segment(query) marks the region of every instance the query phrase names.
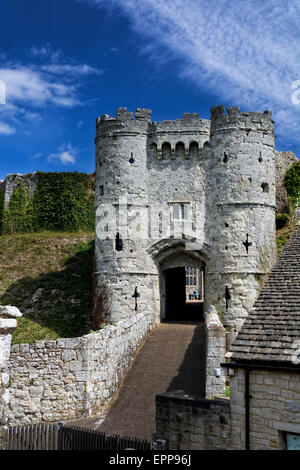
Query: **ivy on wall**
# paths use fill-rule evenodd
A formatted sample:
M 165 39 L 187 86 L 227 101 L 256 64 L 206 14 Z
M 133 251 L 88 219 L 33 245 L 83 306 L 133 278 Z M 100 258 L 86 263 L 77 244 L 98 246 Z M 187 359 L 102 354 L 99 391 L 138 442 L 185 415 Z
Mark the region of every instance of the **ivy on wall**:
M 290 198 L 292 206 L 294 210 L 297 202 L 300 198 L 300 161 L 295 163 L 290 167 L 286 173 L 284 180 L 284 185 Z
M 30 198 L 22 181 L 18 183 L 14 190 L 8 207 L 4 207 L 3 201 L 1 210 L 1 198 L 0 201 L 0 226 L 2 234 L 26 232 L 35 232 L 43 230 L 58 231 L 66 231 L 93 230 L 95 213 L 94 200 L 93 175 L 89 175 L 77 172 L 71 173 L 48 173 L 38 172 L 37 186 L 33 196 Z

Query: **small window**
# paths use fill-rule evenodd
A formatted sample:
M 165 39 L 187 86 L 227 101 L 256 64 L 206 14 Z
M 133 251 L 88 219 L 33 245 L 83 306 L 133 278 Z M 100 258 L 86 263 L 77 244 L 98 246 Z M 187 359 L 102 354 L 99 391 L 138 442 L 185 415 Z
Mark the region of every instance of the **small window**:
M 175 220 L 179 220 L 180 218 L 180 206 L 176 205 L 173 208 L 173 219 Z
M 269 191 L 269 187 L 268 183 L 265 183 L 265 182 L 261 184 L 261 187 L 263 192 L 268 193 Z
M 173 205 L 173 220 L 183 220 L 187 219 L 187 208 L 185 204 L 175 204 L 177 205 Z
M 285 434 L 285 449 L 288 450 L 300 450 L 300 434 L 289 433 L 287 432 L 283 434 Z
M 104 194 L 104 186 L 101 185 L 100 188 L 100 195 L 103 196 Z

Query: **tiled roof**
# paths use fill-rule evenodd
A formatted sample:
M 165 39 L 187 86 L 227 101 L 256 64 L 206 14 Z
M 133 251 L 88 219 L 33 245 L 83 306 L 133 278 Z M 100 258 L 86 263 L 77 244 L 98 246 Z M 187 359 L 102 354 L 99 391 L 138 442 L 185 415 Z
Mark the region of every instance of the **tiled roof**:
M 239 333 L 229 349 L 233 353 L 231 360 L 260 361 L 270 361 L 290 363 L 295 364 L 295 357 L 298 364 L 300 360 L 300 226 L 297 224 L 297 228 L 286 245 L 281 255 L 269 276 L 252 310 L 246 319 Z

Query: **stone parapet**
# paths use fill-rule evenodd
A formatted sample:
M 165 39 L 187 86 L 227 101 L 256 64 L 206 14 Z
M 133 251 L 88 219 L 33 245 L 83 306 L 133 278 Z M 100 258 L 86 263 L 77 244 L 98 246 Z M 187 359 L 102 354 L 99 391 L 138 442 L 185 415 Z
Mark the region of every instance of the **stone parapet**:
M 9 363 L 11 378 L 11 398 L 8 411 L 9 425 L 13 426 L 73 419 L 91 416 L 102 411 L 112 398 L 117 390 L 118 386 L 137 350 L 146 335 L 154 325 L 153 316 L 149 313 L 140 313 L 96 332 L 79 338 L 63 338 L 52 341 L 38 341 L 32 344 L 20 344 L 13 346 Z

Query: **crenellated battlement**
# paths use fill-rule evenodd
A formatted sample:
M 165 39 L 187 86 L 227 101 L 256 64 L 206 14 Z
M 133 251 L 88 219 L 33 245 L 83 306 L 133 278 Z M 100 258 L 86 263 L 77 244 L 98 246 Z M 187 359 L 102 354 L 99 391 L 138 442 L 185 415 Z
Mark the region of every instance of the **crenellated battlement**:
M 126 107 L 119 107 L 116 113 L 116 117 L 112 117 L 107 114 L 103 114 L 102 116 L 97 118 L 96 123 L 96 131 L 97 129 L 96 137 L 106 135 L 110 135 L 114 132 L 134 132 L 132 133 L 148 132 L 149 123 L 151 123 L 151 116 L 152 110 L 145 108 L 137 108 L 135 113 L 128 111 Z
M 240 112 L 240 107 L 228 107 L 225 112 L 225 105 L 220 105 L 211 108 L 211 133 L 221 132 L 235 128 L 247 132 L 252 131 L 274 133 L 274 122 L 272 119 L 272 115 L 271 111 L 264 111 L 263 113 L 255 112 Z

